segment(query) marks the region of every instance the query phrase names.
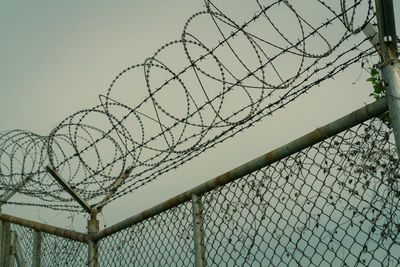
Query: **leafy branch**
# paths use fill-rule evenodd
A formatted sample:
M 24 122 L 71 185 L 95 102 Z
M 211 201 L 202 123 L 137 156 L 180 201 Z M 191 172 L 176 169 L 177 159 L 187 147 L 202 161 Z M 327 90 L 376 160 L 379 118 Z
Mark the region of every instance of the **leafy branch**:
M 386 95 L 386 88 L 383 81 L 380 71 L 373 65 L 366 68 L 366 70 L 368 70 L 370 74 L 370 76 L 366 81 L 371 83 L 373 88 L 373 92 L 369 94 L 370 97 L 374 97 L 376 101 L 380 99 Z M 379 116 L 379 117 L 382 121 L 386 123 L 389 127 L 391 127 L 390 116 L 389 118 L 389 113 L 388 111 Z M 368 64 L 368 59 L 367 62 Z
M 386 90 L 386 89 L 381 78 L 380 72 L 374 67 L 371 67 L 370 70 L 370 74 L 371 76 L 365 81 L 371 82 L 371 83 L 373 86 L 374 91 L 373 92 L 368 95 L 372 97 L 373 97 L 377 100 L 378 100 L 385 96 Z

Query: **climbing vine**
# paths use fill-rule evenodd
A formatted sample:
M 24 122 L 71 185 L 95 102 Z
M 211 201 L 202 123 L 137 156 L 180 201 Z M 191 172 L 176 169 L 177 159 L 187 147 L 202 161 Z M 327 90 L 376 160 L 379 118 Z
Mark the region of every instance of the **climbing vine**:
M 373 90 L 373 92 L 369 94 L 369 96 L 375 98 L 375 100 L 379 100 L 380 99 L 386 95 L 386 89 L 381 73 L 379 69 L 377 69 L 376 65 L 371 65 L 367 59 L 366 58 L 365 63 L 363 62 L 363 68 L 368 71 L 370 76 L 366 81 L 371 83 Z M 387 111 L 378 117 L 382 120 L 389 126 L 391 126 L 389 114 L 389 112 Z M 366 62 L 368 66 L 366 68 L 365 65 Z

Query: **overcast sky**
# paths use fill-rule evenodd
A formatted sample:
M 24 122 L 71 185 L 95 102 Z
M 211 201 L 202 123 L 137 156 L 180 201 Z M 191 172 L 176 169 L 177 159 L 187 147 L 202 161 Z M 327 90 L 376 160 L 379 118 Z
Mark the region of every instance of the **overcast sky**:
M 185 21 L 190 15 L 203 8 L 203 1 L 168 0 L 134 1 L 52 1 L 48 0 L 32 1 L 10 1 L 0 0 L 0 93 L 0 130 L 22 129 L 31 131 L 41 135 L 48 135 L 53 128 L 66 117 L 79 110 L 99 104 L 98 95 L 105 94 L 110 83 L 119 72 L 128 66 L 141 62 L 156 51 L 162 44 L 179 38 Z M 368 96 L 371 89 L 369 84 L 365 81 L 367 74 L 362 72 L 359 64 L 351 67 L 338 79 L 326 82 L 277 112 L 273 116 L 263 119 L 260 123 L 211 150 L 175 171 L 161 177 L 155 182 L 145 188 L 114 202 L 104 209 L 101 225 L 110 225 L 211 178 L 216 176 L 294 139 L 312 130 L 344 115 L 372 101 Z M 30 209 L 13 206 L 5 206 L 2 212 L 65 227 L 65 218 L 71 214 L 62 212 L 49 212 L 44 208 Z M 72 228 L 82 231 L 85 229 L 84 216 L 77 215 Z M 246 1 L 235 0 L 230 12 L 240 12 L 246 8 Z M 217 1 L 220 6 L 228 5 L 229 1 Z M 400 13 L 397 0 L 396 13 Z

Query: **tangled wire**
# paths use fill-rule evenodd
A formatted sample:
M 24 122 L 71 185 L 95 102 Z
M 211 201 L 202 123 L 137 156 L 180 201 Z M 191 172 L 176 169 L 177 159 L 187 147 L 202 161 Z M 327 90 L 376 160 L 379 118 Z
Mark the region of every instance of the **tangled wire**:
M 20 193 L 41 201 L 22 201 L 9 203 L 25 205 L 40 205 L 55 209 L 82 210 L 74 201 L 44 169 L 50 163 L 73 188 L 93 206 L 98 205 L 107 193 L 112 190 L 116 191 L 110 200 L 114 200 L 157 178 L 162 174 L 181 165 L 206 150 L 242 131 L 293 101 L 314 86 L 337 75 L 351 65 L 374 52 L 364 35 L 359 33 L 375 16 L 371 0 L 329 1 L 316 0 L 309 2 L 281 0 L 267 1 L 256 0 L 248 5 L 249 10 L 242 11 L 249 17 L 242 23 L 209 0 L 205 0 L 205 9 L 190 16 L 184 25 L 180 39 L 166 43 L 142 63 L 128 67 L 118 74 L 108 88 L 106 94 L 99 96 L 100 104 L 94 107 L 78 111 L 65 119 L 45 137 L 21 130 L 4 131 L 0 133 L 0 186 L 3 191 L 16 190 Z M 130 173 L 117 190 L 114 185 L 122 173 Z M 27 179 L 27 183 L 21 189 L 19 185 Z

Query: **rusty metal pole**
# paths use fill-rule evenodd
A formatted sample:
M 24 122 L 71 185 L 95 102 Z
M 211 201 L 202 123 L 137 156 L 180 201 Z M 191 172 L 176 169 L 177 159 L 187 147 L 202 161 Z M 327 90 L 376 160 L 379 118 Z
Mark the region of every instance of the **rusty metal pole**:
M 33 233 L 33 243 L 32 262 L 32 267 L 40 267 L 40 261 L 41 243 L 41 232 L 35 230 Z
M 10 265 L 8 266 L 12 267 L 15 265 L 14 263 L 14 259 L 16 264 L 19 267 L 25 267 L 25 264 L 23 259 L 20 245 L 18 237 L 19 236 L 15 233 L 17 232 L 12 231 L 11 236 L 12 241 L 11 244 L 13 245 L 11 245 Z
M 382 68 L 382 76 L 386 83 L 387 91 L 387 97 L 389 109 L 389 114 L 392 126 L 396 144 L 398 154 L 400 157 L 400 64 L 398 60 L 393 60 L 393 62 L 385 65 Z
M 16 253 L 16 236 L 15 232 L 11 230 L 10 232 L 10 236 L 5 257 L 4 267 L 12 267 L 14 266 L 13 261 L 14 258 Z
M 16 233 L 15 236 L 14 243 L 15 259 L 18 267 L 25 267 L 25 263 L 22 254 L 23 256 L 18 236 Z
M 6 225 L 5 227 L 6 222 L 2 220 L 0 220 L 0 266 L 3 266 L 4 248 L 5 232 Z
M 9 250 L 10 248 L 11 234 L 10 227 L 10 223 L 5 221 L 1 220 L 1 233 L 0 231 L 1 237 L 1 241 L 0 262 L 0 266 L 7 266 L 10 264 L 7 264 L 9 259 L 8 260 L 8 255 L 10 254 Z
M 205 266 L 205 262 L 204 239 L 203 220 L 202 209 L 202 205 L 201 198 L 195 194 L 192 194 L 192 202 L 193 224 L 194 243 L 195 259 L 195 266 L 198 267 L 203 267 Z
M 89 247 L 88 256 L 88 266 L 91 267 L 98 267 L 98 242 L 97 240 L 93 240 L 89 238 L 88 243 Z M 99 222 L 96 218 L 96 213 L 92 213 L 90 220 L 88 220 L 88 235 L 98 234 L 99 230 Z
M 33 229 L 37 231 L 43 232 L 69 239 L 74 240 L 80 242 L 87 243 L 88 241 L 87 234 L 82 233 L 69 230 L 57 227 L 36 222 L 20 218 L 5 214 L 0 214 L 0 221 L 8 222 L 11 223 L 19 225 Z
M 400 156 L 400 63 L 398 58 L 397 43 L 397 39 L 393 6 L 393 0 L 375 0 L 378 24 L 379 40 L 379 53 L 381 57 L 381 66 L 382 74 L 385 86 L 390 118 L 393 129 L 398 155 Z

